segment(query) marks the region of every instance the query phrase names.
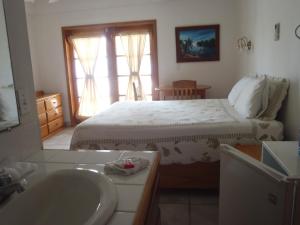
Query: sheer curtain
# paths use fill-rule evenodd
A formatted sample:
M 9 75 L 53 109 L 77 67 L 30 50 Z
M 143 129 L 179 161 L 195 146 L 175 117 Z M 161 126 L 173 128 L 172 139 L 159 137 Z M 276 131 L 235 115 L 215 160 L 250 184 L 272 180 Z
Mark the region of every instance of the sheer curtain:
M 71 39 L 75 50 L 79 58 L 79 60 L 85 74 L 84 88 L 81 94 L 77 116 L 80 117 L 88 117 L 92 116 L 96 114 L 100 111 L 100 106 L 98 96 L 96 91 L 97 91 L 96 83 L 94 75 L 95 66 L 97 59 L 99 51 L 100 41 L 100 37 L 84 37 L 72 36 Z
M 134 85 L 136 89 L 136 95 L 139 96 L 139 99 L 144 100 L 146 99 L 145 96 L 142 85 L 139 72 L 140 71 L 140 67 L 144 53 L 145 44 L 147 35 L 147 33 L 140 33 L 136 34 L 120 34 L 121 41 L 125 52 L 130 72 L 127 94 L 126 99 L 129 100 L 135 100 L 135 94 Z

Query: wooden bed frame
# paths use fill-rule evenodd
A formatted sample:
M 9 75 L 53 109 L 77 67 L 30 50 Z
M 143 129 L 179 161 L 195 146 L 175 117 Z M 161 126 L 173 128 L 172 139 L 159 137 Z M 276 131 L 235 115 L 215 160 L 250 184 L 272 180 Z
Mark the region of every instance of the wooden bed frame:
M 208 163 L 204 162 L 198 162 L 191 164 L 184 165 L 182 164 L 160 165 L 160 188 L 171 189 L 169 188 L 184 189 L 190 189 L 194 188 L 207 189 L 219 189 L 220 165 L 220 161 Z M 260 161 L 261 159 L 261 144 L 246 144 L 242 145 L 240 144 L 233 146 L 238 150 Z
M 186 165 L 182 164 L 160 165 L 160 188 L 167 189 L 171 188 L 182 189 L 219 189 L 220 165 L 220 161 L 215 162 L 198 162 L 191 164 Z

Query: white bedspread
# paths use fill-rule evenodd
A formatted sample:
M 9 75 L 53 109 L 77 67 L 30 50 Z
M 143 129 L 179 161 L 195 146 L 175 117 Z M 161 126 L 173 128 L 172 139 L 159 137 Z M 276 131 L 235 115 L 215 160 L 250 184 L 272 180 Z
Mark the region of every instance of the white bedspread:
M 175 163 L 189 163 L 200 160 L 213 161 L 218 160 L 218 154 L 216 150 L 221 142 L 230 144 L 241 143 L 257 143 L 262 140 L 282 140 L 282 124 L 277 121 L 263 121 L 255 119 L 251 120 L 241 118 L 238 114 L 228 103 L 227 99 L 204 99 L 202 100 L 166 101 L 140 102 L 119 102 L 114 104 L 107 110 L 83 122 L 76 127 L 71 143 L 71 149 L 120 149 L 145 150 L 145 149 L 162 151 L 162 161 L 164 164 Z M 184 161 L 181 155 L 186 155 L 189 151 L 193 151 Z M 215 154 L 208 150 L 214 149 Z

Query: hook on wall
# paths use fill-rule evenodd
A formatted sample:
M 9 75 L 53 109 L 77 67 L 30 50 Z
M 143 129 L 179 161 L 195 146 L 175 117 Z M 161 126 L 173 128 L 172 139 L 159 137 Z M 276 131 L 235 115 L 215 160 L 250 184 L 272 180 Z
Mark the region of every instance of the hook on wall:
M 253 44 L 251 40 L 250 40 L 245 36 L 242 37 L 237 40 L 237 48 L 240 50 L 247 50 L 249 51 L 253 49 Z

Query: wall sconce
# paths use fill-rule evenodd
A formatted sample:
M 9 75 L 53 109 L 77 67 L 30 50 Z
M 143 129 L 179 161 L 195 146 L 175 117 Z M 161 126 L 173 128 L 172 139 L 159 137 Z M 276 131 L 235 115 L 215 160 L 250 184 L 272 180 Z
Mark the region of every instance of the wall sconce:
M 249 41 L 248 39 L 245 35 L 244 37 L 238 39 L 237 42 L 237 48 L 242 51 L 243 50 L 247 50 L 249 51 L 253 49 L 253 44 L 250 39 Z
M 300 25 L 298 25 L 295 30 L 295 34 L 298 39 L 300 39 Z

